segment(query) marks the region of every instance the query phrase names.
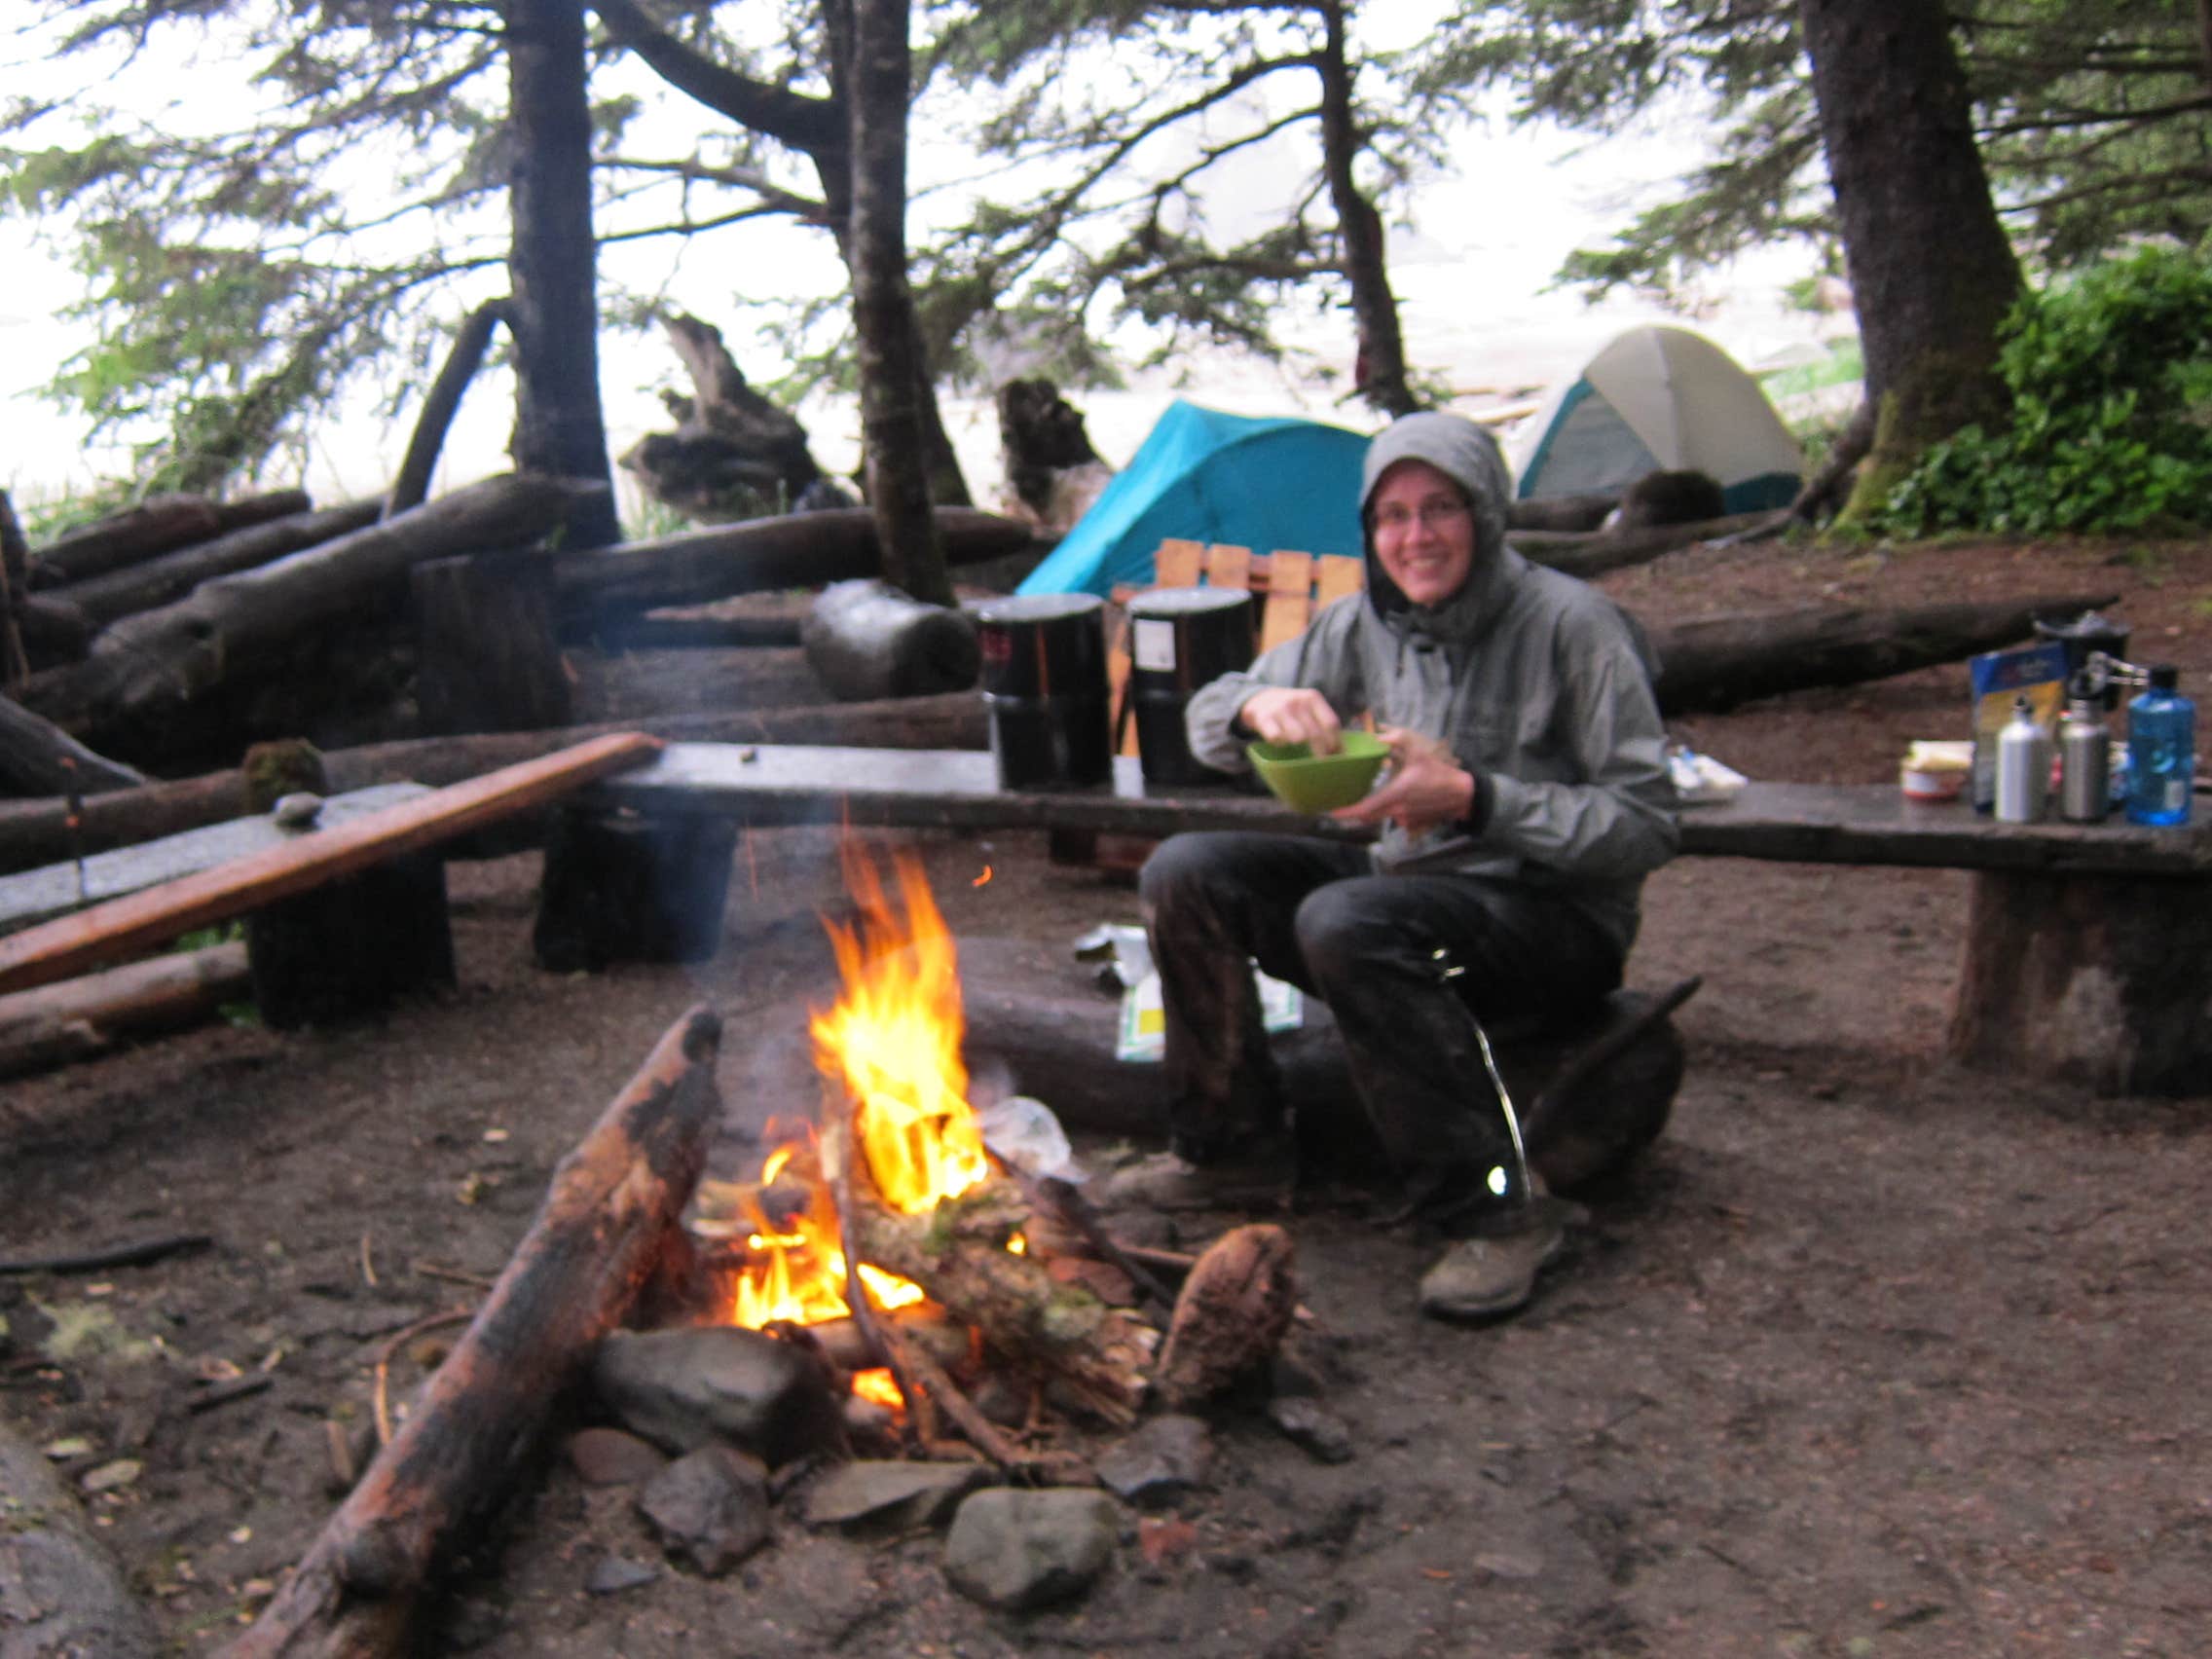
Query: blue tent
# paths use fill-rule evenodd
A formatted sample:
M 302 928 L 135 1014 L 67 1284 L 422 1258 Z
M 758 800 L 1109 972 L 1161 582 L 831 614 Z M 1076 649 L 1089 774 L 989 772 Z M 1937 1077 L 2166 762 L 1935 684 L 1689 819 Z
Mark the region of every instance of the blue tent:
M 1153 579 L 1156 547 L 1165 537 L 1241 544 L 1261 553 L 1287 548 L 1313 554 L 1358 555 L 1363 549 L 1356 502 L 1366 437 L 1341 428 L 1293 418 L 1250 418 L 1225 414 L 1178 400 L 1161 416 L 1125 470 L 1117 475 L 1053 551 L 1018 586 L 1021 594 L 1088 592 L 1106 596 L 1117 583 L 1145 584 Z

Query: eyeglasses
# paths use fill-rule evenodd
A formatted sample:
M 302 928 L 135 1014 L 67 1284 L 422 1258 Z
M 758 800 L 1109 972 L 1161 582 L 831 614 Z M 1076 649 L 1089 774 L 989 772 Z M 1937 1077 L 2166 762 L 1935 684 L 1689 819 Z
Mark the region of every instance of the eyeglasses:
M 1409 530 L 1417 521 L 1433 533 L 1468 516 L 1468 504 L 1461 500 L 1437 498 L 1420 502 L 1417 509 L 1398 503 L 1388 503 L 1377 509 L 1374 516 L 1374 527 L 1380 533 L 1401 534 Z

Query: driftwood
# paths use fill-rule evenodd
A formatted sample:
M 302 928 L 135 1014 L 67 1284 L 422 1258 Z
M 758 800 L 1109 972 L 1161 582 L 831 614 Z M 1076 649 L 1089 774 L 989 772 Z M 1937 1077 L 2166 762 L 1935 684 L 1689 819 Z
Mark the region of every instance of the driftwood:
M 97 1655 L 99 1659 L 154 1659 L 166 1650 L 152 1617 L 131 1596 L 126 1578 L 87 1520 L 74 1494 L 63 1487 L 39 1450 L 21 1440 L 5 1422 L 0 1422 L 0 1645 L 12 1658 L 44 1659 L 48 1656 Z
M 1612 571 L 1648 563 L 1672 551 L 1732 535 L 1772 519 L 1772 513 L 1754 511 L 1702 522 L 1580 535 L 1545 532 L 1513 532 L 1510 542 L 1532 562 L 1586 579 Z
M 750 387 L 717 328 L 681 312 L 661 317 L 664 330 L 690 382 L 691 396 L 663 391 L 663 400 L 680 424 L 674 432 L 649 433 L 621 458 L 621 465 L 637 477 L 647 496 L 701 523 L 730 522 L 823 504 L 851 505 L 851 498 L 829 482 L 811 454 L 805 429 L 789 411 Z
M 106 758 L 83 745 L 51 722 L 0 695 L 0 790 L 18 794 L 92 793 L 141 787 L 147 783 L 145 776 L 129 766 Z
M 379 517 L 377 502 L 364 500 L 330 508 L 292 514 L 234 531 L 114 571 L 55 589 L 52 597 L 70 602 L 96 626 L 180 600 L 202 582 L 258 567 L 369 526 Z
M 1147 1390 L 1146 1372 L 1158 1336 L 1148 1326 L 1056 1281 L 1037 1255 L 1009 1253 L 1006 1240 L 1031 1223 L 1032 1211 L 1012 1184 L 996 1177 L 958 1198 L 943 1201 L 928 1216 L 907 1216 L 891 1211 L 871 1192 L 856 1191 L 845 1222 L 861 1258 L 917 1283 L 958 1323 L 975 1326 L 985 1345 L 1008 1362 L 1042 1373 L 1067 1388 L 1091 1414 L 1122 1427 L 1133 1421 Z
M 483 734 L 396 741 L 324 753 L 331 793 L 410 780 L 440 788 L 613 732 L 638 731 L 669 741 L 820 744 L 852 747 L 979 750 L 987 747 L 987 716 L 978 696 L 955 693 L 876 703 L 826 704 L 741 712 L 682 715 L 522 733 Z M 240 772 L 229 770 L 87 798 L 72 830 L 69 803 L 60 797 L 0 802 L 0 874 L 35 867 L 223 821 L 246 812 Z
M 202 695 L 320 625 L 341 623 L 369 596 L 399 580 L 414 563 L 461 552 L 525 545 L 562 525 L 576 504 L 604 486 L 534 475 L 505 475 L 458 491 L 421 508 L 254 569 L 204 582 L 182 601 L 123 619 L 100 636 L 86 663 L 35 678 L 25 689 L 24 703 L 81 735 L 94 735 L 102 725 L 156 716 Z
M 79 606 L 49 592 L 24 595 L 14 612 L 23 658 L 31 671 L 81 661 L 88 653 L 98 630 L 96 622 Z
M 822 684 L 842 701 L 864 701 L 948 692 L 975 686 L 980 668 L 980 650 L 974 619 L 957 609 L 922 603 L 883 581 L 871 578 L 832 583 L 821 593 L 800 631 L 806 662 Z
M 406 1423 L 377 1457 L 251 1629 L 222 1651 L 231 1659 L 315 1655 L 358 1659 L 421 1651 L 414 1629 L 424 1594 L 452 1547 L 481 1526 L 504 1498 L 605 1336 L 624 1322 L 679 1235 L 680 1218 L 703 1168 L 707 1132 L 719 1114 L 714 1080 L 720 1022 L 699 1007 L 681 1018 L 555 1174 L 545 1201 L 468 1330 L 424 1387 Z
M 219 922 L 536 806 L 587 782 L 643 762 L 658 751 L 657 742 L 635 733 L 603 738 L 407 801 L 276 848 L 33 927 L 0 940 L 0 992 L 51 983 L 214 922 Z
M 159 496 L 55 540 L 34 553 L 32 587 L 42 589 L 83 581 L 169 551 L 248 526 L 309 510 L 312 504 L 305 491 L 294 489 L 263 494 L 233 502 L 219 502 L 195 495 Z
M 1113 471 L 1091 448 L 1081 413 L 1062 398 L 1052 382 L 1041 379 L 1012 381 L 1000 387 L 995 397 L 1006 478 L 1013 498 L 1008 510 L 1033 524 L 1041 535 L 1062 535 L 1083 516 L 1113 477 Z
M 692 532 L 615 548 L 561 555 L 555 565 L 562 628 L 584 627 L 606 614 L 705 603 L 734 595 L 880 575 L 883 571 L 872 516 L 866 508 L 849 508 L 767 518 Z M 1029 530 L 1014 520 L 969 508 L 941 507 L 935 510 L 947 564 L 955 568 L 991 562 L 1024 550 L 1031 540 Z
M 2047 595 L 2010 602 L 1943 604 L 1877 609 L 1843 608 L 1701 618 L 1650 630 L 1662 665 L 1656 687 L 1661 708 L 1669 714 L 1723 711 L 1755 698 L 1819 686 L 1857 683 L 1958 659 L 2029 638 L 2036 620 L 2068 617 L 2117 602 L 2111 595 Z
M 401 463 L 378 516 L 387 519 L 422 504 L 427 498 L 429 484 L 446 436 L 467 387 L 482 363 L 497 326 L 509 319 L 510 301 L 504 297 L 480 305 L 463 320 L 426 395 Z
M 0 1077 L 18 1076 L 103 1053 L 124 1038 L 181 1027 L 209 1018 L 227 1002 L 241 1001 L 251 994 L 245 942 L 232 941 L 197 950 L 170 954 L 85 977 L 0 997 Z

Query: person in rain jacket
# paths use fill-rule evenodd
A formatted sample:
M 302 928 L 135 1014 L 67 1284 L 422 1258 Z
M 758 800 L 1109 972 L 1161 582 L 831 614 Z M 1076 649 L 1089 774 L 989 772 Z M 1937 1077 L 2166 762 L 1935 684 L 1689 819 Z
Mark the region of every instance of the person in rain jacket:
M 1382 784 L 1338 819 L 1381 827 L 1373 847 L 1286 833 L 1208 832 L 1174 835 L 1145 865 L 1140 889 L 1164 1004 L 1170 1153 L 1116 1176 L 1108 1195 L 1118 1201 L 1215 1203 L 1287 1172 L 1287 1135 L 1247 962 L 1326 1001 L 1337 1018 L 1362 1106 L 1417 1214 L 1456 1241 L 1422 1280 L 1421 1307 L 1438 1316 L 1489 1316 L 1521 1307 L 1562 1241 L 1567 1206 L 1535 1190 L 1520 1154 L 1519 1129 L 1489 1082 L 1478 1021 L 1530 1019 L 1589 1007 L 1620 983 L 1644 875 L 1674 855 L 1677 837 L 1649 649 L 1638 626 L 1596 589 L 1527 561 L 1505 544 L 1510 480 L 1491 433 L 1461 417 L 1425 412 L 1398 420 L 1370 443 L 1362 478 L 1368 587 L 1324 608 L 1305 633 L 1198 691 L 1185 716 L 1193 754 L 1213 768 L 1241 772 L 1252 738 L 1335 750 L 1345 723 L 1371 711 L 1392 754 Z

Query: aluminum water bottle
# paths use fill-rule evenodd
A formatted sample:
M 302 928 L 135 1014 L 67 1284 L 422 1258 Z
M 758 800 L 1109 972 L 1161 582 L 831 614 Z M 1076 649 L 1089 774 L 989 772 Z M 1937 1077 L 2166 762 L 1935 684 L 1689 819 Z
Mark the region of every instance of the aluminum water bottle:
M 2058 744 L 2060 786 L 2059 813 L 2064 820 L 2076 823 L 2101 823 L 2110 809 L 2110 739 L 2102 718 L 2101 699 L 2087 684 L 2080 682 L 2071 689 L 2069 706 L 2059 727 Z
M 2035 718 L 2027 698 L 2017 698 L 2012 718 L 1998 735 L 1994 815 L 1999 822 L 2027 823 L 2042 821 L 2046 811 L 2051 756 L 2049 738 Z
M 2189 823 L 2194 760 L 2194 702 L 2178 693 L 2178 669 L 2169 663 L 2151 667 L 2149 688 L 2130 702 L 2128 735 L 2129 778 L 2126 816 L 2130 824 L 2173 826 Z

